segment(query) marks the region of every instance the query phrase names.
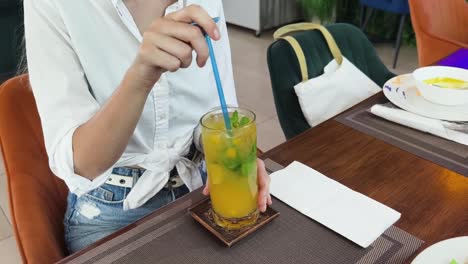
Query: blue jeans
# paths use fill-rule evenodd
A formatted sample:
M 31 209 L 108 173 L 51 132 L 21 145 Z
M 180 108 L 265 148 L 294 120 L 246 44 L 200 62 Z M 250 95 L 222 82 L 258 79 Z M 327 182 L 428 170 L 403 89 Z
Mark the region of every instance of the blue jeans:
M 72 193 L 68 194 L 68 205 L 64 220 L 65 232 L 65 240 L 70 254 L 80 250 L 100 239 L 105 237 L 139 219 L 151 213 L 161 207 L 188 193 L 188 188 L 184 185 L 177 188 L 165 188 L 160 191 L 141 207 L 123 212 L 123 201 L 132 188 L 121 187 L 105 184 L 100 187 L 86 194 L 79 197 Z M 113 173 L 123 175 L 132 176 L 136 179 L 145 171 L 140 169 L 118 168 L 114 168 Z M 206 172 L 202 172 L 203 179 L 206 180 Z

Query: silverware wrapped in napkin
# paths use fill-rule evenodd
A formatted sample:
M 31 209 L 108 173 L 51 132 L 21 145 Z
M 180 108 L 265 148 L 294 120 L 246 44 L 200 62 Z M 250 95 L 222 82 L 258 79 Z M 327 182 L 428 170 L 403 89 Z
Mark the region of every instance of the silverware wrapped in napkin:
M 434 119 L 422 116 L 400 109 L 390 103 L 371 107 L 369 111 L 373 114 L 393 122 L 441 137 L 450 140 L 466 145 L 468 145 L 468 122 L 454 122 Z

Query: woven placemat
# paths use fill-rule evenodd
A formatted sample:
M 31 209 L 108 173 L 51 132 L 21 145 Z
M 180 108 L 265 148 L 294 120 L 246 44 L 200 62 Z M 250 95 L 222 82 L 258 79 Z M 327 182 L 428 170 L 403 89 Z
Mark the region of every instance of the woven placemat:
M 79 256 L 67 263 L 137 263 L 142 264 L 157 263 L 166 264 L 203 263 L 224 264 L 269 263 L 273 264 L 294 263 L 347 264 L 402 263 L 420 247 L 422 241 L 407 233 L 395 227 L 390 228 L 370 246 L 364 249 L 307 217 L 299 213 L 287 205 L 275 199 L 273 208 L 281 212 L 281 216 L 253 234 L 229 248 L 220 242 L 189 215 L 188 209 L 194 203 L 198 203 L 198 199 L 190 199 L 196 195 L 189 194 L 173 204 L 171 209 L 154 217 L 123 234 Z M 268 170 L 273 171 L 283 167 L 267 159 L 266 164 Z
M 468 146 L 445 139 L 391 122 L 374 115 L 368 111 L 373 105 L 377 103 L 381 104 L 388 103 L 387 99 L 382 99 L 377 102 L 371 101 L 343 114 L 334 119 L 339 122 L 366 134 L 377 138 L 383 141 L 446 168 L 468 177 Z

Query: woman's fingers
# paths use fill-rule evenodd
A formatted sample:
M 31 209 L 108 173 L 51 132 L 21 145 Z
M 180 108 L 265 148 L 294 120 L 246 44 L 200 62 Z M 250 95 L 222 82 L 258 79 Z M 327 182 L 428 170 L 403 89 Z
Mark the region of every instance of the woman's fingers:
M 181 61 L 177 58 L 170 54 L 156 47 L 155 47 L 153 43 L 148 41 L 144 41 L 141 46 L 139 50 L 139 56 L 138 54 L 139 59 L 143 61 L 147 64 L 163 69 L 163 71 L 169 71 L 173 72 L 178 70 L 181 65 Z
M 182 22 L 180 28 L 175 28 L 172 32 L 173 36 L 182 39 L 187 42 L 189 42 L 197 53 L 197 64 L 201 67 L 205 65 L 209 55 L 209 51 L 203 35 L 202 30 L 208 34 L 213 40 L 219 40 L 221 36 L 218 28 L 212 17 L 199 5 L 191 5 L 181 10 L 173 13 L 166 16 L 167 18 L 178 22 Z M 198 25 L 196 27 L 190 24 L 194 22 Z M 187 30 L 187 26 L 192 28 Z
M 145 33 L 145 38 L 149 39 L 158 49 L 162 50 L 171 55 L 177 58 L 181 63 L 181 68 L 186 68 L 190 66 L 192 62 L 192 47 L 186 43 L 177 39 L 163 34 L 155 33 Z
M 209 185 L 207 182 L 204 188 L 202 193 L 207 196 L 209 195 Z
M 163 35 L 169 36 L 187 43 L 196 51 L 197 55 L 197 63 L 200 67 L 204 66 L 208 58 L 209 54 L 209 50 L 202 32 L 199 27 L 183 22 L 178 22 L 166 19 L 161 19 L 154 22 L 155 31 Z
M 220 40 L 220 33 L 218 28 L 212 17 L 199 5 L 191 5 L 181 10 L 173 13 L 166 16 L 166 17 L 171 19 L 175 21 L 190 23 L 194 22 L 198 24 L 212 39 L 216 40 Z
M 143 61 L 149 61 L 153 65 L 172 72 L 182 68 L 186 68 L 190 66 L 192 62 L 192 51 L 195 50 L 197 54 L 197 63 L 201 68 L 205 65 L 209 56 L 209 52 L 202 29 L 214 39 L 219 39 L 219 32 L 216 24 L 204 9 L 196 5 L 192 5 L 184 9 L 170 14 L 154 21 L 149 30 L 143 34 L 143 42 L 140 51 L 139 57 L 143 57 Z M 196 22 L 198 26 L 191 25 L 192 22 Z M 144 46 L 149 46 L 154 45 L 154 49 Z
M 259 192 L 258 193 L 258 207 L 261 212 L 265 212 L 267 207 L 267 204 L 270 205 L 272 201 L 269 192 L 270 177 L 266 171 L 265 166 L 263 161 L 259 159 L 257 159 L 257 180 Z
M 141 80 L 144 87 L 148 89 L 152 88 L 154 84 L 163 72 L 168 71 L 174 72 L 181 68 L 185 68 L 191 65 L 193 59 L 192 54 L 194 49 L 197 54 L 197 62 L 198 66 L 203 67 L 206 63 L 209 57 L 209 50 L 202 30 L 206 32 L 210 37 L 216 40 L 220 39 L 220 34 L 215 22 L 202 7 L 196 5 L 192 5 L 184 9 L 170 14 L 164 17 L 156 19 L 148 30 L 143 35 L 143 40 L 139 52 L 130 72 L 133 72 Z M 197 26 L 192 25 L 193 22 L 197 23 Z

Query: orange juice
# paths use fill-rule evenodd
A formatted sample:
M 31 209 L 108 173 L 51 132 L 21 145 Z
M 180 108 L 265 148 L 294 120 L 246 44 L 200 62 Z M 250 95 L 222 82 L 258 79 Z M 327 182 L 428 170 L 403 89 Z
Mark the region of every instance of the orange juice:
M 212 205 L 214 221 L 220 226 L 227 229 L 239 229 L 255 223 L 258 217 L 257 202 L 256 126 L 255 125 L 255 115 L 251 112 L 246 110 L 235 108 L 229 108 L 232 127 L 231 131 L 226 131 L 222 113 L 220 109 L 208 113 L 201 119 L 202 127 L 202 135 L 203 145 L 207 167 L 209 188 Z

